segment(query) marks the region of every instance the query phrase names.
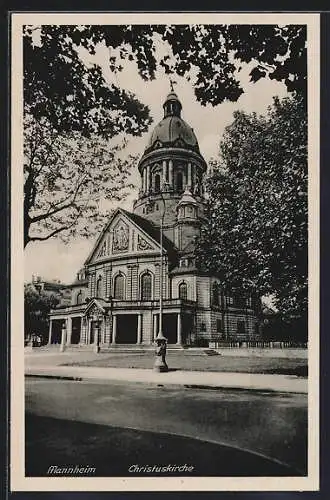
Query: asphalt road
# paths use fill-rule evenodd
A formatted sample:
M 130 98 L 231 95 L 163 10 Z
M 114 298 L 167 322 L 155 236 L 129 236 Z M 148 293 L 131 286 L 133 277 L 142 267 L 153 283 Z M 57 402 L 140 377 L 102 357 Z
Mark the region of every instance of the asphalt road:
M 139 384 L 84 382 L 27 378 L 26 383 L 27 443 L 27 468 L 34 475 L 28 460 L 39 463 L 45 460 L 45 454 L 49 454 L 50 466 L 59 455 L 50 455 L 61 447 L 72 452 L 73 446 L 77 453 L 76 457 L 82 456 L 83 449 L 98 451 L 106 443 L 108 451 L 111 443 L 118 451 L 116 456 L 125 453 L 125 468 L 130 462 L 129 453 L 144 448 L 149 462 L 160 456 L 169 461 L 180 455 L 180 460 L 191 462 L 203 459 L 205 466 L 200 475 L 206 475 L 204 470 L 211 470 L 210 475 L 222 475 L 223 466 L 229 455 L 225 450 L 248 451 L 288 464 L 301 474 L 306 474 L 307 462 L 307 396 L 302 394 L 285 394 L 227 390 L 205 390 L 150 386 Z M 237 464 L 245 462 L 254 467 L 255 475 L 266 475 L 257 459 L 253 466 L 248 454 L 230 457 Z M 216 449 L 219 455 L 219 462 L 215 468 Z M 85 434 L 89 434 L 89 443 L 84 442 Z M 83 429 L 82 423 L 94 424 Z M 99 423 L 106 427 L 94 426 Z M 39 420 L 35 417 L 48 417 Z M 236 465 L 238 475 L 240 466 Z

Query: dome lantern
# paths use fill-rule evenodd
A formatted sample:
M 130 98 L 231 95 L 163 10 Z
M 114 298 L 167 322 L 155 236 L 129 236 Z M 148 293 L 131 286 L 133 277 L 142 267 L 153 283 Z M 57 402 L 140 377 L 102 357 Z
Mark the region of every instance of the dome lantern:
M 174 116 L 181 117 L 181 112 L 182 106 L 180 101 L 179 101 L 178 97 L 174 92 L 170 92 L 167 97 L 163 105 L 164 113 L 164 118 L 168 117 L 169 116 Z

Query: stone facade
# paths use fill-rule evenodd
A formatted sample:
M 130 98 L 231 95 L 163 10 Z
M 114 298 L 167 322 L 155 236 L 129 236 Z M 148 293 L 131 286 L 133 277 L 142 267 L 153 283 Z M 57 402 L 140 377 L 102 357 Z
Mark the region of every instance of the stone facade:
M 162 331 L 170 344 L 187 345 L 207 345 L 209 341 L 241 339 L 258 339 L 260 335 L 258 316 L 261 301 L 247 297 L 235 298 L 223 293 L 220 280 L 214 276 L 207 275 L 196 267 L 194 254 L 196 241 L 204 220 L 204 204 L 203 177 L 206 171 L 206 164 L 200 153 L 197 139 L 192 128 L 181 119 L 181 104 L 175 93 L 170 93 L 164 104 L 164 118 L 155 128 L 138 165 L 141 178 L 141 187 L 138 198 L 134 203 L 132 213 L 118 208 L 100 235 L 82 270 L 78 273 L 76 281 L 70 286 L 71 304 L 64 304 L 51 312 L 49 343 L 88 344 L 112 346 L 118 344 L 151 345 L 160 331 L 160 313 L 162 320 Z

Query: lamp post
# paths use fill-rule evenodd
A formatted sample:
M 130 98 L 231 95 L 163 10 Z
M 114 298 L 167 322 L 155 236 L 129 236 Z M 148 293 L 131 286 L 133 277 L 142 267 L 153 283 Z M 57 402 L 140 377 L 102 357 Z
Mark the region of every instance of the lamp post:
M 156 339 L 156 357 L 154 365 L 154 371 L 161 372 L 168 372 L 168 367 L 166 363 L 166 348 L 167 340 L 163 333 L 163 233 L 164 219 L 166 207 L 164 199 L 162 193 L 160 193 L 163 204 L 163 210 L 162 215 L 160 221 L 160 278 L 159 301 L 159 320 L 158 333 Z M 167 184 L 165 181 L 163 184 L 163 189 L 167 189 Z

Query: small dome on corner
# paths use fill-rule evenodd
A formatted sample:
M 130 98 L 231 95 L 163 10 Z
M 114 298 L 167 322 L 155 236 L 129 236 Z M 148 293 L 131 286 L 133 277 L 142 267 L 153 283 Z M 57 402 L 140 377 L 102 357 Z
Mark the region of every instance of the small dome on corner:
M 182 197 L 178 203 L 177 207 L 188 204 L 194 205 L 198 205 L 197 201 L 196 201 L 188 187 L 187 187 L 184 192 L 182 196 Z

